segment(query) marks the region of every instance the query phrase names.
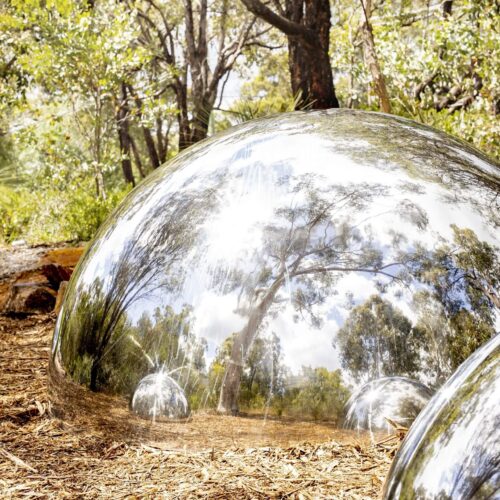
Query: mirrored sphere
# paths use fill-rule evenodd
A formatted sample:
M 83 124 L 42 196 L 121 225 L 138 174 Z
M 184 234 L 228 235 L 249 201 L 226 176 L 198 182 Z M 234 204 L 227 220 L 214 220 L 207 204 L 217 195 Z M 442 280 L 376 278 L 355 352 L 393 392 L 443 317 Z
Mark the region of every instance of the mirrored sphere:
M 469 358 L 437 393 L 418 417 L 397 454 L 386 481 L 384 495 L 385 499 L 491 499 L 500 497 L 500 335 L 498 335 Z
M 246 439 L 248 443 L 325 437 L 345 420 L 345 404 L 360 385 L 384 377 L 407 377 L 430 387 L 440 386 L 463 360 L 493 335 L 498 326 L 499 166 L 460 141 L 411 121 L 378 114 L 341 110 L 291 113 L 249 122 L 195 145 L 152 174 L 128 196 L 98 232 L 71 279 L 54 333 L 50 373 L 50 391 L 53 408 L 68 419 L 87 415 L 80 424 L 122 428 L 173 440 L 183 432 L 183 447 L 220 433 L 229 440 Z M 129 403 L 149 374 L 166 372 L 183 390 L 193 415 L 183 428 L 167 421 L 151 425 L 131 411 Z M 240 417 L 222 419 L 221 413 Z M 214 433 L 209 429 L 224 420 Z
M 189 405 L 183 390 L 175 381 L 165 373 L 160 371 L 146 376 L 139 382 L 132 399 L 131 406 L 132 411 L 142 417 L 155 420 L 165 419 L 183 419 L 188 417 L 190 412 Z
M 390 421 L 397 425 L 409 428 L 412 423 L 431 398 L 433 391 L 421 383 L 412 380 L 404 377 L 384 377 L 369 382 L 361 387 L 352 395 L 347 404 L 347 413 L 345 423 L 345 427 L 358 430 L 381 431 L 392 433 L 396 430 Z

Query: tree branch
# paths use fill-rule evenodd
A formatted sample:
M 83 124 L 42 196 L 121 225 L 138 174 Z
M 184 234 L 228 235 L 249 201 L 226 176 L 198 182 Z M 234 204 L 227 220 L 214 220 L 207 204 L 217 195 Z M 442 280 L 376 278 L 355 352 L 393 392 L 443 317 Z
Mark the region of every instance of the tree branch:
M 241 0 L 247 9 L 255 15 L 272 25 L 288 36 L 293 37 L 301 38 L 309 44 L 315 46 L 319 43 L 316 35 L 313 31 L 298 23 L 291 21 L 285 17 L 276 13 L 268 7 L 258 0 Z

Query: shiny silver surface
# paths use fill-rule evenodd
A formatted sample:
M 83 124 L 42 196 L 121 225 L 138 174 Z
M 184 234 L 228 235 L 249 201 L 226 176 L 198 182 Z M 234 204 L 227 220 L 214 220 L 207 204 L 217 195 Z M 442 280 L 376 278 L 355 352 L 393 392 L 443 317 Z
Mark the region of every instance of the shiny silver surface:
M 403 376 L 437 388 L 476 347 L 490 338 L 498 327 L 499 169 L 491 161 L 459 141 L 411 121 L 382 115 L 343 110 L 323 112 L 298 112 L 250 122 L 209 139 L 180 154 L 133 191 L 99 231 L 73 276 L 54 333 L 50 376 L 53 407 L 69 418 L 87 412 L 106 426 L 104 407 L 114 407 L 113 418 L 135 426 L 128 404 L 142 379 L 153 372 L 171 373 L 185 394 L 194 415 L 215 412 L 251 417 L 257 433 L 266 435 L 265 419 L 314 420 L 341 426 L 348 397 L 362 384 L 381 377 Z
M 433 393 L 431 389 L 420 383 L 404 377 L 384 377 L 369 382 L 360 387 L 351 397 L 347 405 L 347 411 L 345 423 L 345 427 L 358 430 L 381 431 L 392 433 L 396 430 L 390 421 L 397 425 L 409 428 L 422 409 L 427 404 Z
M 397 454 L 386 481 L 384 499 L 488 499 L 499 498 L 500 494 L 500 337 L 499 334 L 469 358 L 437 393 L 418 417 Z
M 172 419 L 176 420 L 188 418 L 190 413 L 189 405 L 183 390 L 180 387 L 169 375 L 161 371 L 145 376 L 139 383 L 134 393 L 131 403 L 131 408 L 133 412 L 144 418 L 151 419 L 155 421 L 163 419 Z

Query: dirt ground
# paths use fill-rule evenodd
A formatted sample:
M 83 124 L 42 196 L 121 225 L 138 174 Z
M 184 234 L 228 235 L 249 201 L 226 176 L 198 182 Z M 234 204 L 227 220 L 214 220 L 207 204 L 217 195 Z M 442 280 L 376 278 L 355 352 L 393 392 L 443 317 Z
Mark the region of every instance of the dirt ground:
M 311 498 L 378 498 L 391 461 L 389 453 L 342 431 L 309 427 L 304 435 L 318 435 L 317 442 L 298 442 L 292 446 L 262 446 L 262 442 L 251 448 L 249 439 L 239 439 L 237 429 L 254 428 L 251 419 L 236 417 L 199 416 L 186 425 L 186 432 L 192 436 L 207 434 L 220 437 L 213 440 L 210 447 L 187 445 L 173 449 L 168 440 L 161 443 L 134 438 L 124 439 L 123 434 L 114 434 L 112 428 L 103 433 L 77 424 L 72 420 L 60 420 L 52 416 L 47 391 L 47 366 L 50 342 L 55 316 L 51 314 L 30 316 L 23 319 L 0 316 L 0 498 L 32 497 L 85 498 L 210 498 L 253 499 L 276 498 L 306 499 Z M 297 426 L 314 424 L 281 424 L 282 432 L 300 437 L 302 429 Z

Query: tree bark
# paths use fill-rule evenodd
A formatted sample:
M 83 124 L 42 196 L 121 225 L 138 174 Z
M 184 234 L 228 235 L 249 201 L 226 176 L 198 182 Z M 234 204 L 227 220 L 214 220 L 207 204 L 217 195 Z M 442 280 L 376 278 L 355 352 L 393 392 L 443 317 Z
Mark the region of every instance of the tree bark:
M 391 113 L 391 108 L 389 96 L 386 85 L 384 76 L 381 70 L 377 55 L 375 46 L 372 26 L 370 21 L 371 13 L 371 0 L 361 0 L 364 19 L 362 28 L 363 36 L 363 44 L 365 56 L 365 60 L 369 68 L 372 77 L 374 88 L 379 100 L 380 109 L 386 113 Z
M 298 109 L 308 108 L 316 109 L 339 108 L 339 103 L 336 96 L 329 56 L 329 50 L 331 21 L 330 0 L 292 0 L 288 3 L 286 11 L 282 14 L 277 14 L 259 0 L 241 0 L 248 10 L 275 27 L 287 35 L 289 50 L 289 65 L 292 93 L 298 97 L 296 107 Z
M 231 414 L 238 414 L 238 400 L 243 370 L 246 357 L 253 342 L 256 336 L 264 318 L 272 304 L 277 293 L 284 281 L 284 276 L 282 272 L 279 277 L 275 280 L 259 303 L 252 309 L 246 325 L 234 338 L 230 359 L 228 360 L 222 384 L 217 411 L 220 413 Z
M 453 0 L 444 0 L 442 4 L 442 7 L 443 17 L 446 17 L 445 18 L 451 15 L 452 11 L 453 4 Z
M 117 116 L 117 124 L 121 157 L 122 171 L 126 182 L 135 186 L 135 181 L 132 168 L 131 155 L 131 146 L 128 121 L 129 117 L 129 113 L 126 88 L 124 82 L 121 85 L 121 93 Z
M 146 177 L 141 158 L 138 150 L 134 140 L 132 136 L 129 136 L 131 148 L 137 168 L 139 172 L 141 178 L 145 178 Z

